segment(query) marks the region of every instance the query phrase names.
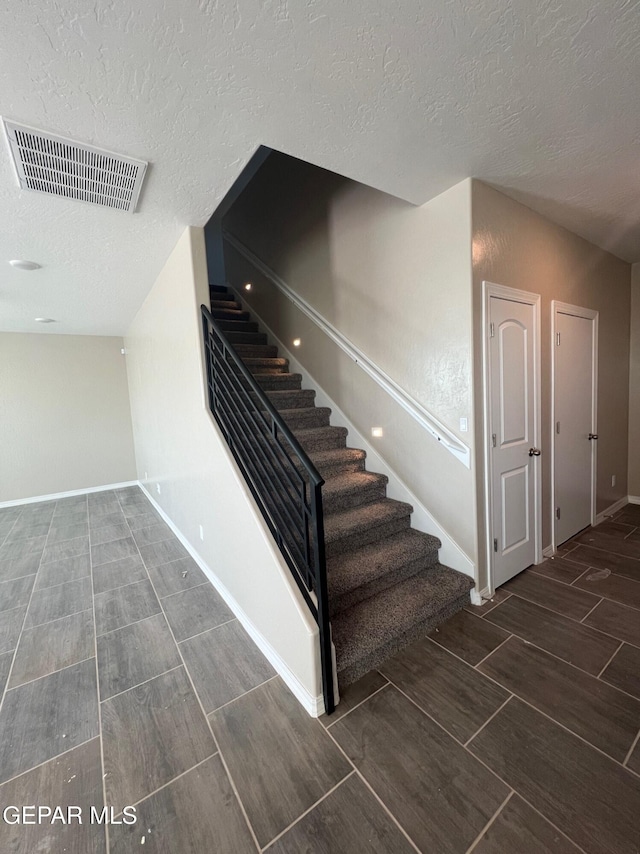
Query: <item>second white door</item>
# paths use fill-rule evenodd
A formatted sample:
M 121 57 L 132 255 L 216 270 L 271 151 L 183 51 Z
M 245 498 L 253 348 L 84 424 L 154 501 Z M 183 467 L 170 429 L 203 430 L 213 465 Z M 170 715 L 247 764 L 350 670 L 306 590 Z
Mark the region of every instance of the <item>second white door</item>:
M 594 521 L 594 482 L 597 441 L 596 416 L 596 386 L 597 312 L 555 302 L 552 307 L 554 320 L 553 362 L 554 390 L 554 505 L 555 545 L 561 544 Z

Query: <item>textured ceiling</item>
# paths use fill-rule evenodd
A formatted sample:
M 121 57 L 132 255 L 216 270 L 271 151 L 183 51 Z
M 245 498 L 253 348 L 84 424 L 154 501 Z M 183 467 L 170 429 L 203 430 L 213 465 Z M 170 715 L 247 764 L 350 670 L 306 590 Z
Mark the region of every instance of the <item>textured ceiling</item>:
M 257 146 L 265 144 L 419 204 L 468 176 L 483 179 L 626 260 L 640 260 L 640 1 L 609 0 L 596 6 L 581 0 L 371 0 L 367 2 L 271 0 L 153 0 L 138 4 L 117 0 L 23 0 L 0 8 L 0 115 L 151 162 L 138 213 L 131 215 L 18 190 L 5 147 L 0 148 L 0 330 L 123 334 L 185 225 L 203 225 Z M 14 272 L 4 261 L 11 258 L 34 259 L 44 266 L 35 273 Z M 32 323 L 36 316 L 51 316 L 60 322 L 43 327 Z

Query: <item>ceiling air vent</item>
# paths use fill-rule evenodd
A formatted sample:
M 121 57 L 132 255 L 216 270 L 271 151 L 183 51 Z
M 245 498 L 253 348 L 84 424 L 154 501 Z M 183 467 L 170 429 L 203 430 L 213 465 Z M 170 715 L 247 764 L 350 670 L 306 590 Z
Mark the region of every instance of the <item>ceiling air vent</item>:
M 3 123 L 21 188 L 91 203 L 134 213 L 146 170 L 147 163 L 15 123 L 5 119 Z

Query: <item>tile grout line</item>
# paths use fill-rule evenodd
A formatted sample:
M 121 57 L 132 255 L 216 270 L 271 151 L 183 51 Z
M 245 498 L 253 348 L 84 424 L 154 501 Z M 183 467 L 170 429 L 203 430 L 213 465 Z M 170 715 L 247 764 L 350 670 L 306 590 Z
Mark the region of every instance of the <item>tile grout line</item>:
M 39 572 L 42 565 L 42 558 L 46 545 L 46 538 L 34 578 L 34 582 L 24 614 L 21 626 L 16 639 L 15 646 L 13 650 L 13 656 L 5 684 L 0 699 L 0 715 L 1 715 L 14 667 L 23 632 L 25 628 L 25 624 L 30 608 L 37 582 Z M 51 526 L 51 521 L 49 524 L 49 531 Z M 48 539 L 48 532 L 46 536 Z
M 58 668 L 42 675 L 26 681 L 12 687 L 11 688 L 7 687 L 6 691 L 8 693 L 24 686 L 32 684 L 47 677 L 63 671 L 77 665 L 93 659 L 95 655 L 90 655 L 90 656 L 60 668 Z M 41 624 L 45 626 L 49 624 Z
M 351 759 L 343 748 L 335 738 L 333 734 L 328 727 L 323 727 L 324 730 L 347 761 L 354 769 L 358 777 L 366 788 L 380 805 L 395 825 L 413 848 L 418 854 L 422 854 L 419 848 L 396 817 L 369 783 L 362 773 Z M 387 685 L 383 686 L 378 692 L 390 687 L 392 683 L 388 682 Z
M 89 562 L 91 575 L 92 609 L 94 636 L 95 670 L 96 680 L 96 689 L 98 712 L 98 721 L 100 744 L 100 751 L 101 781 L 103 797 L 103 804 L 105 808 L 108 806 L 106 778 L 107 772 L 105 767 L 101 701 L 100 688 L 100 677 L 98 661 L 98 642 L 97 627 L 95 609 L 95 598 L 93 572 L 93 563 L 91 553 L 90 540 L 89 542 Z M 105 834 L 105 852 L 109 854 L 110 850 L 109 823 L 105 822 L 104 832 Z M 89 503 L 87 497 L 87 513 L 89 513 Z
M 598 673 L 596 678 L 600 679 L 602 675 L 607 668 L 611 663 L 617 654 L 624 645 L 622 640 L 619 645 L 611 656 L 605 664 Z M 606 681 L 605 679 L 601 681 Z M 622 690 L 621 688 L 617 690 Z M 627 693 L 626 691 L 622 693 Z
M 178 780 L 190 773 L 215 757 L 219 755 L 219 751 L 215 751 L 204 759 L 167 781 L 157 788 L 145 795 L 137 801 L 132 804 L 126 805 L 136 807 L 143 803 Z M 121 809 L 118 813 L 114 813 L 114 817 L 117 818 L 123 814 Z
M 128 627 L 153 618 L 159 615 L 163 611 L 160 611 L 148 616 L 131 622 L 124 625 L 118 627 L 96 635 L 96 637 L 104 637 L 115 632 Z M 104 592 L 110 592 L 109 590 Z M 103 594 L 97 594 L 98 596 Z
M 210 581 L 207 578 L 205 581 L 184 590 L 180 590 L 173 593 L 169 594 L 162 598 L 162 601 L 178 595 L 185 592 L 185 590 L 191 590 L 195 589 L 198 587 L 208 585 L 212 586 Z M 159 566 L 169 565 L 167 564 L 163 564 Z M 184 558 L 180 558 L 177 560 L 181 560 Z M 152 567 L 150 568 L 154 569 L 157 567 Z M 160 600 L 160 597 L 157 598 Z M 146 563 L 145 566 L 146 569 Z
M 567 586 L 573 587 L 588 573 L 592 570 L 595 570 L 596 568 L 589 565 Z M 584 589 L 578 587 L 575 589 Z M 563 583 L 562 581 L 558 583 Z M 585 591 L 588 592 L 590 591 Z
M 73 582 L 82 581 L 90 577 L 90 573 L 76 578 L 69 579 L 68 581 L 60 582 L 56 584 L 45 587 L 41 587 L 36 590 L 36 584 L 34 584 L 34 592 L 40 592 L 53 590 L 66 584 L 75 583 Z M 51 564 L 45 564 L 45 566 L 49 566 Z M 47 622 L 53 622 L 52 620 Z M 68 559 L 72 560 L 73 558 Z
M 130 687 L 100 700 L 100 705 L 101 704 L 120 696 L 144 685 L 156 678 L 157 678 L 180 668 L 183 664 L 179 664 L 140 682 L 130 686 Z
M 219 756 L 228 780 L 243 816 L 249 832 L 258 852 L 261 850 L 256 836 L 225 759 L 201 700 L 196 689 L 174 633 L 157 593 L 155 586 L 150 576 L 149 570 L 136 543 L 137 549 L 146 571 L 148 578 L 158 602 L 179 656 L 186 676 L 209 729 L 213 743 Z
M 129 582 L 126 584 L 111 588 L 108 589 L 95 594 L 94 595 L 98 596 L 102 596 L 113 592 L 119 590 L 132 586 L 135 584 L 143 583 L 146 579 L 141 579 L 137 581 Z M 98 570 L 101 569 L 105 566 L 107 566 L 110 564 L 104 564 L 94 568 Z M 147 567 L 142 567 L 145 568 L 145 572 Z M 120 561 L 114 561 L 115 563 Z
M 640 728 L 633 742 L 624 760 L 623 765 L 628 771 L 633 771 L 633 769 L 628 768 L 627 764 L 632 755 L 635 748 L 640 740 Z
M 373 697 L 390 684 L 388 680 L 384 684 L 377 689 L 362 700 L 356 705 L 343 714 L 340 718 L 338 718 L 327 725 L 324 729 L 330 729 L 334 725 L 339 722 L 346 719 L 350 713 L 361 707 L 366 702 Z M 388 678 L 382 675 L 384 674 L 379 674 L 386 680 Z
M 570 667 L 579 671 L 594 679 L 598 680 L 618 692 L 629 697 L 634 700 L 640 701 L 640 698 L 627 692 L 623 689 L 617 686 L 599 679 L 596 675 L 579 667 L 572 662 L 568 661 L 556 654 L 547 650 L 535 643 L 527 640 L 514 633 L 511 636 L 521 641 L 527 645 L 533 647 Z M 493 677 L 483 671 L 479 670 L 477 672 L 487 679 L 495 684 L 503 690 L 507 690 L 503 684 Z M 470 668 L 476 669 L 477 665 L 475 667 L 471 665 L 464 659 L 456 653 L 444 647 L 440 647 Z M 614 637 L 610 638 L 620 643 L 621 646 L 627 643 Z M 490 657 L 500 647 L 496 647 L 483 661 Z M 426 638 L 439 645 L 431 637 Z M 519 695 L 514 694 L 517 698 L 522 699 Z M 620 648 L 619 646 L 614 656 Z M 529 702 L 524 699 L 523 702 Z M 626 644 L 632 646 L 631 644 Z
M 579 622 L 581 624 L 585 624 L 584 622 L 593 612 L 600 605 L 601 605 L 604 600 L 604 597 L 601 597 L 600 599 Z M 606 600 L 609 601 L 613 601 L 611 600 Z
M 275 679 L 280 675 L 276 673 L 275 674 L 247 691 L 207 713 L 207 717 L 229 706 L 253 692 L 262 687 L 269 682 L 273 681 Z
M 481 664 L 495 652 L 503 646 L 510 638 L 514 636 L 514 632 L 510 632 L 507 637 L 502 640 L 497 646 L 488 653 L 479 661 L 475 665 L 471 665 L 467 662 L 472 668 L 477 670 Z M 448 651 L 450 651 L 445 647 L 441 647 Z M 508 630 L 503 629 L 504 632 Z
M 233 622 L 238 622 L 238 618 L 234 616 L 231 620 L 227 620 L 220 624 L 211 628 L 185 638 L 181 640 L 175 642 L 179 645 L 207 633 L 216 631 L 217 629 L 229 624 Z M 196 588 L 187 588 L 187 590 L 192 590 Z M 186 590 L 181 592 L 187 592 Z
M 263 852 L 267 850 L 279 840 L 290 830 L 298 824 L 301 820 L 318 806 L 322 802 L 332 794 L 349 779 L 353 776 L 357 774 L 356 769 L 352 768 L 350 772 L 337 783 L 333 786 L 308 808 L 302 813 L 292 822 L 275 836 L 264 846 L 260 850 Z
M 490 723 L 507 704 L 515 695 L 511 692 L 509 692 L 509 696 L 507 698 L 487 719 L 462 745 L 466 749 L 468 744 Z
M 480 832 L 467 850 L 465 854 L 472 854 L 472 852 L 483 838 L 487 832 L 500 815 L 515 793 L 515 790 L 511 789 L 509 793 L 497 810 Z
M 68 748 L 64 751 L 53 756 L 29 768 L 24 770 L 2 782 L 0 785 L 0 789 L 7 784 L 13 782 L 19 778 L 45 765 L 54 760 L 58 760 L 69 753 L 88 744 L 92 741 L 99 737 L 99 735 L 94 735 L 88 739 L 72 747 Z

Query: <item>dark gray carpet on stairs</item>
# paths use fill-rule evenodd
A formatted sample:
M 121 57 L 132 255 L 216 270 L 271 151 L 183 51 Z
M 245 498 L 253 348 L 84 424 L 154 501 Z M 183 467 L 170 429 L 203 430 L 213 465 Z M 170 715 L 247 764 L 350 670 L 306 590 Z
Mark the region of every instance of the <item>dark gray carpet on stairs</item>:
M 211 287 L 212 315 L 219 321 L 236 350 L 324 478 L 323 500 L 332 636 L 335 647 L 339 686 L 345 687 L 418 638 L 424 636 L 465 606 L 474 580 L 438 562 L 439 539 L 411 528 L 412 506 L 386 497 L 387 477 L 365 471 L 365 451 L 347 447 L 347 429 L 330 425 L 330 409 L 315 406 L 315 390 L 301 389 L 302 375 L 290 372 L 288 360 L 281 358 L 231 292 L 219 287 Z

